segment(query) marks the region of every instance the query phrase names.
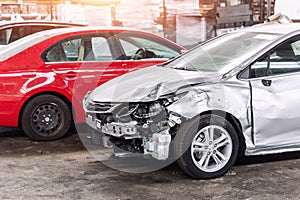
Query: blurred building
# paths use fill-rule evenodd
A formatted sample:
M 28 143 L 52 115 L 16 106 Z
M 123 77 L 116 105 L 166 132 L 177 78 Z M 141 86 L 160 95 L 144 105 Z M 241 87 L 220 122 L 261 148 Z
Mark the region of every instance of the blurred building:
M 8 4 L 6 0 L 0 0 L 1 8 L 1 20 L 11 20 L 34 19 L 54 20 L 77 23 L 83 23 L 94 26 L 122 26 L 136 28 L 146 30 L 165 37 L 187 48 L 194 46 L 219 34 L 236 29 L 254 24 L 263 22 L 269 15 L 273 14 L 273 7 L 275 0 L 137 0 L 38 0 L 10 0 Z

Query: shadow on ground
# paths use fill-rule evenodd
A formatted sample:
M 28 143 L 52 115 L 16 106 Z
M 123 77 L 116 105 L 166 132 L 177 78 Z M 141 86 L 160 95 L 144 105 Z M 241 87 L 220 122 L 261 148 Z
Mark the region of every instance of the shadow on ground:
M 59 140 L 52 141 L 40 142 L 34 141 L 27 137 L 21 129 L 17 128 L 12 128 L 0 127 L 0 156 L 25 155 L 48 154 L 50 153 L 53 154 L 70 153 L 78 151 L 87 151 L 77 133 L 75 128 L 70 131 L 65 137 Z M 239 158 L 236 163 L 236 166 L 250 165 L 255 164 L 270 163 L 279 161 L 294 160 L 300 159 L 300 151 L 292 152 L 276 154 L 257 156 L 243 156 Z M 164 168 L 164 170 L 170 170 L 174 169 L 178 172 L 180 170 L 176 163 L 176 162 Z M 81 132 L 85 128 L 84 125 L 81 125 L 76 127 L 81 129 Z M 123 158 L 124 162 L 126 162 L 126 158 Z M 95 163 L 99 163 L 96 160 Z

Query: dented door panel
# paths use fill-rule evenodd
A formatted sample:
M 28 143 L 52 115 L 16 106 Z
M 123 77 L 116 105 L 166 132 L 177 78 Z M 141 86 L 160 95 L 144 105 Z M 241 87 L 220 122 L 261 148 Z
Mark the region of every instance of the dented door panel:
M 263 79 L 251 80 L 252 90 L 252 98 L 254 122 L 253 130 L 255 143 L 257 148 L 275 148 L 281 146 L 287 146 L 300 143 L 300 113 L 299 109 L 300 105 L 299 95 L 300 91 L 300 73 L 289 75 L 265 78 L 272 84 L 269 86 L 264 86 Z

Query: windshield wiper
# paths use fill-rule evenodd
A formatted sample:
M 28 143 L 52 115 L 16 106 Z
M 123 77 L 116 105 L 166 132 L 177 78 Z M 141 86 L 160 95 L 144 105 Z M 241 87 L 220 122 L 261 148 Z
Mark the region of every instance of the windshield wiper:
M 183 66 L 184 67 L 170 67 L 173 69 L 183 70 L 188 71 L 197 71 L 197 69 L 193 68 L 191 68 Z

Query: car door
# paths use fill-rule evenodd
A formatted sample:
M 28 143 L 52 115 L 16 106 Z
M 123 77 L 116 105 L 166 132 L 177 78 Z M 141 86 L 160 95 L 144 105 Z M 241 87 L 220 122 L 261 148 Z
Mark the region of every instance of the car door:
M 43 58 L 46 60 L 47 67 L 53 70 L 65 83 L 75 98 L 79 101 L 81 101 L 86 93 L 92 90 L 101 84 L 109 80 L 127 72 L 127 70 L 120 61 L 116 61 L 116 52 L 115 54 L 113 39 L 109 33 L 100 33 L 96 34 L 86 34 L 63 39 L 44 52 Z
M 299 146 L 300 138 L 300 100 L 299 96 L 300 92 L 300 37 L 295 37 L 281 44 L 266 54 L 251 66 L 250 74 L 251 78 L 250 80 L 252 96 L 253 125 L 254 141 L 257 148 L 274 148 L 295 145 L 295 144 Z
M 181 54 L 182 48 L 173 44 L 166 40 L 157 37 L 152 35 L 142 34 L 135 32 L 127 31 L 129 32 L 123 32 L 115 33 L 114 35 L 119 47 L 120 47 L 121 53 L 118 58 L 126 68 L 130 71 L 154 65 L 160 64 L 169 60 L 176 57 Z

